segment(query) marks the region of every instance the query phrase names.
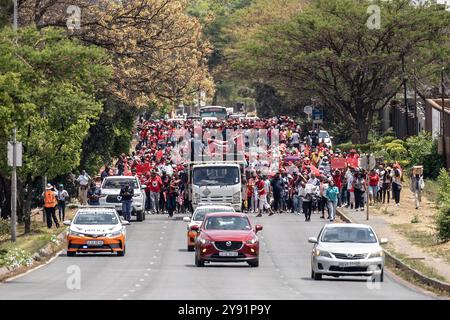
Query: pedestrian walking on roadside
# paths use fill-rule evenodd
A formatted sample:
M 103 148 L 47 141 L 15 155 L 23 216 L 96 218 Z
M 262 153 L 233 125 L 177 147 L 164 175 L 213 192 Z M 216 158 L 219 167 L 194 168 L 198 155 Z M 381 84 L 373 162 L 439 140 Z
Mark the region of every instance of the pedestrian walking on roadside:
M 303 214 L 304 212 L 305 217 L 305 221 L 310 221 L 311 214 L 312 210 L 313 190 L 314 186 L 310 184 L 306 184 L 303 182 L 301 182 L 301 186 L 299 189 L 299 193 L 302 198 Z
M 65 217 L 66 202 L 69 198 L 69 196 L 68 192 L 64 189 L 64 185 L 62 184 L 60 184 L 58 188 L 57 194 L 58 208 L 59 221 L 64 221 Z
M 413 191 L 415 201 L 415 205 L 416 209 L 419 209 L 421 201 L 421 196 L 422 192 L 425 187 L 423 176 L 416 168 L 413 168 L 413 174 L 411 176 L 411 180 L 410 189 L 412 193 Z M 415 173 L 414 171 L 415 169 L 416 171 Z
M 85 170 L 82 170 L 82 171 L 78 178 L 77 177 L 77 181 L 79 185 L 78 193 L 79 201 L 81 205 L 87 205 L 87 194 L 89 183 L 91 179 L 91 177 L 87 174 Z
M 385 204 L 385 202 L 390 203 L 391 192 L 392 178 L 391 176 L 392 168 L 388 166 L 382 176 L 382 203 Z
M 121 200 L 122 204 L 122 215 L 124 219 L 130 222 L 131 221 L 132 201 L 134 194 L 133 182 L 128 182 L 125 186 L 121 188 L 120 193 Z
M 328 219 L 332 222 L 335 220 L 337 207 L 339 191 L 338 187 L 337 187 L 332 179 L 330 179 L 329 185 L 327 189 L 326 190 L 326 197 L 328 200 L 328 204 L 327 202 L 328 208 Z
M 398 165 L 394 166 L 394 170 L 391 174 L 392 182 L 392 191 L 395 203 L 396 206 L 400 206 L 400 197 L 402 186 L 402 171 Z
M 265 177 L 261 175 L 261 179 L 259 179 L 256 185 L 258 191 L 259 199 L 259 211 L 257 216 L 255 217 L 261 217 L 262 215 L 263 210 L 265 209 L 269 211 L 269 216 L 271 216 L 275 213 L 272 210 L 270 205 L 267 200 L 267 194 L 268 196 L 267 189 L 267 184 L 265 181 Z
M 364 211 L 364 196 L 366 188 L 366 183 L 363 172 L 358 172 L 355 177 L 354 184 L 353 184 L 355 199 L 355 209 L 356 211 L 361 210 L 359 211 Z
M 159 175 L 157 175 L 156 170 L 152 170 L 150 178 L 147 182 L 147 188 L 149 189 L 150 203 L 150 211 L 154 214 L 158 214 L 159 212 L 160 195 L 162 188 L 162 181 Z
M 369 174 L 369 184 L 368 188 L 369 190 L 368 194 L 369 198 L 368 197 L 369 205 L 374 205 L 375 203 L 378 191 L 378 186 L 380 178 L 379 177 L 375 170 L 376 169 L 372 169 Z
M 47 184 L 46 190 L 43 194 L 44 204 L 44 209 L 46 216 L 47 227 L 50 229 L 52 226 L 52 219 L 56 226 L 56 228 L 59 228 L 59 224 L 58 220 L 56 216 L 56 206 L 58 205 L 57 194 L 54 190 L 54 188 L 51 184 Z

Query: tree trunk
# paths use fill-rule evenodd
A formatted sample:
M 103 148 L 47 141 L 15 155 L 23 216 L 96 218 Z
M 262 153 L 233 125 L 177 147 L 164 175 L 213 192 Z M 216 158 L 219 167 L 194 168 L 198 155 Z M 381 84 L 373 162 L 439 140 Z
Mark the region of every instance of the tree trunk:
M 374 115 L 372 111 L 371 111 L 367 113 L 358 113 L 358 116 L 355 122 L 356 122 L 355 132 L 352 137 L 352 143 L 357 144 L 364 144 L 368 142 L 368 137 L 373 121 L 373 117 Z
M 24 220 L 24 190 L 22 180 L 18 178 L 17 181 L 17 222 L 20 224 L 22 224 Z
M 2 213 L 1 212 L 2 218 L 6 219 L 11 216 L 11 185 L 9 179 L 8 179 L 0 173 L 0 186 L 1 184 L 0 191 L 1 189 L 4 195 L 4 202 L 0 204 L 1 205 Z
M 32 196 L 33 180 L 30 175 L 27 176 L 26 187 L 26 195 L 24 207 L 24 233 L 27 234 L 31 232 L 31 208 Z

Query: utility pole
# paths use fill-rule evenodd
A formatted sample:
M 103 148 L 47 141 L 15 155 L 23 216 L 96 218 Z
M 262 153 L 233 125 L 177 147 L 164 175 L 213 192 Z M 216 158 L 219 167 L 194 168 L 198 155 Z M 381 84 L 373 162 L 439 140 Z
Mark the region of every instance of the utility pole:
M 16 241 L 16 232 L 17 210 L 17 171 L 16 173 L 17 167 L 17 146 L 16 133 L 17 129 L 15 127 L 13 130 L 12 153 L 12 163 L 11 186 L 11 241 L 14 242 Z
M 416 134 L 420 134 L 419 129 L 418 113 L 417 98 L 417 89 L 416 72 L 416 68 L 415 59 L 413 59 L 414 73 L 413 78 L 414 76 L 414 110 L 415 114 L 414 114 L 416 130 Z
M 442 66 L 441 71 L 441 95 L 442 103 L 441 122 L 442 134 L 443 144 L 443 148 L 444 162 L 446 169 L 448 164 L 447 161 L 446 138 L 445 135 L 445 118 L 446 114 L 445 109 L 445 97 L 444 76 L 444 66 Z
M 369 198 L 370 200 L 369 193 L 369 171 L 371 155 L 368 155 L 367 158 L 367 166 L 366 183 L 366 188 L 367 206 L 366 219 L 368 222 L 369 218 Z M 375 197 L 375 195 L 372 196 Z
M 405 69 L 405 63 L 404 56 L 402 56 L 402 62 L 403 80 L 404 98 L 405 107 L 406 119 L 406 137 L 410 136 L 409 135 L 409 124 L 408 120 L 409 116 L 409 111 L 407 97 L 407 79 Z
M 18 0 L 14 0 L 13 6 L 14 6 L 13 23 L 13 31 L 16 32 L 17 32 L 18 24 Z

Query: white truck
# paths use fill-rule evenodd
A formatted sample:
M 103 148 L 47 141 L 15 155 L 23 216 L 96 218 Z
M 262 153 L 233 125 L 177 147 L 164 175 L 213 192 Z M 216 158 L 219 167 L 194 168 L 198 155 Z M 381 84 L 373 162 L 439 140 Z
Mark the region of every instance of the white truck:
M 234 208 L 237 212 L 241 211 L 242 205 L 242 178 L 245 174 L 246 164 L 244 158 L 238 159 L 235 156 L 235 160 L 207 161 L 198 161 L 189 163 L 188 178 L 188 188 L 189 198 L 192 202 L 194 211 L 200 204 L 215 204 L 228 205 Z

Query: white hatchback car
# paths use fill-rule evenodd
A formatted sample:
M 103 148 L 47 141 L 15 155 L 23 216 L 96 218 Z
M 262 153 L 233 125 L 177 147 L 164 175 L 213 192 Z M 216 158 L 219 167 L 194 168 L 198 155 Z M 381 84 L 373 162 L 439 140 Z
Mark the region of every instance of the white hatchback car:
M 383 282 L 384 258 L 384 253 L 381 244 L 385 244 L 389 241 L 383 238 L 379 239 L 374 231 L 370 226 L 361 224 L 327 224 L 321 230 L 317 238 L 311 237 L 307 241 L 314 244 L 311 260 L 311 277 L 315 280 L 321 280 L 323 275 L 337 276 L 371 276 L 376 280 Z

